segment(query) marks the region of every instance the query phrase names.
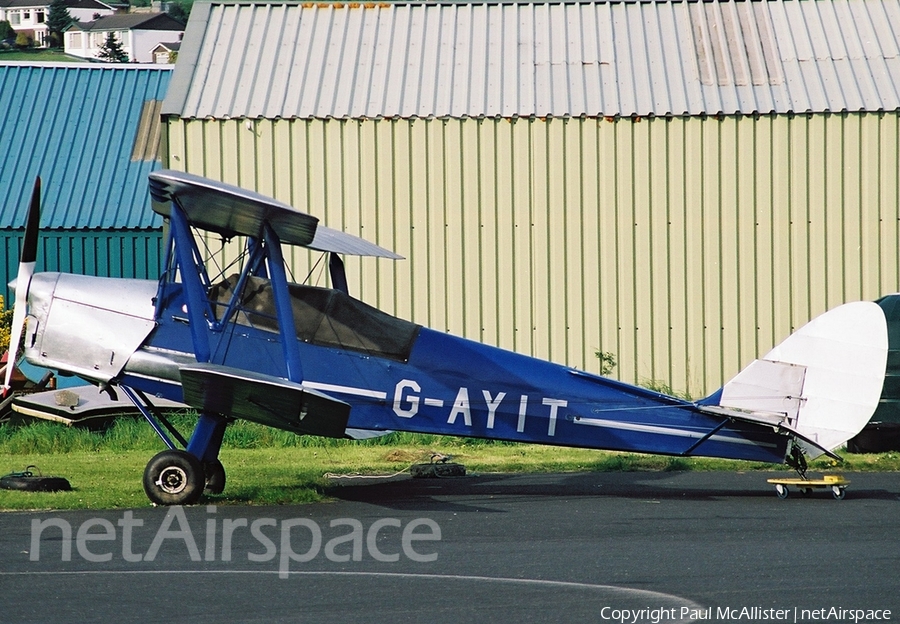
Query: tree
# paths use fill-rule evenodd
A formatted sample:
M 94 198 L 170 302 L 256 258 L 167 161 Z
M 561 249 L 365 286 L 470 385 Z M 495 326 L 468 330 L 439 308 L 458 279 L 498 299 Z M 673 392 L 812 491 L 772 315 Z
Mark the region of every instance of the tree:
M 109 31 L 106 39 L 99 49 L 97 56 L 99 59 L 111 62 L 125 63 L 129 62 L 129 58 L 122 45 L 113 31 Z
M 0 20 L 0 40 L 5 40 L 16 36 L 16 32 L 8 21 L 4 20 Z
M 47 19 L 47 25 L 50 35 L 50 45 L 54 47 L 62 47 L 62 33 L 75 21 L 70 15 L 66 4 L 66 0 L 53 0 L 50 4 Z
M 182 23 L 186 24 L 188 20 L 190 12 L 192 8 L 193 0 L 183 0 L 181 1 L 176 1 L 170 2 L 167 12 L 169 16 Z

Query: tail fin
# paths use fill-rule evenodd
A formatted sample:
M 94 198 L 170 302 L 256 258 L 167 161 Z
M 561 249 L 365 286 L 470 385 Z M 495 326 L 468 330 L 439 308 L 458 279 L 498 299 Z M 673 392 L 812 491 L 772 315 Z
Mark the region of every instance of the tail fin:
M 884 383 L 888 349 L 887 323 L 882 309 L 874 302 L 855 302 L 842 305 L 812 320 L 759 360 L 752 363 L 724 386 L 719 397 L 720 407 L 747 410 L 749 420 L 774 424 L 775 417 L 782 429 L 795 432 L 802 448 L 811 458 L 840 447 L 867 424 L 878 405 Z

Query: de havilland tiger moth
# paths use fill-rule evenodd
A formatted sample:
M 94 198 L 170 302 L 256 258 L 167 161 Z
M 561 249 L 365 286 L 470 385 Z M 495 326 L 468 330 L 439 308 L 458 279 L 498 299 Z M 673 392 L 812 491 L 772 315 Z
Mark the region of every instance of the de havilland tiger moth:
M 781 463 L 805 472 L 806 459 L 832 453 L 865 427 L 880 403 L 888 365 L 889 325 L 884 302 L 854 302 L 840 306 L 811 321 L 706 399 L 689 401 L 440 332 L 382 312 L 350 296 L 342 254 L 398 259 L 398 254 L 354 236 L 319 224 L 317 218 L 255 192 L 183 172 L 160 170 L 148 176 L 153 209 L 168 221 L 164 270 L 159 280 L 106 278 L 54 272 L 35 272 L 40 214 L 40 179 L 36 183 L 27 219 L 18 272 L 10 353 L 23 349 L 26 362 L 86 380 L 113 396 L 124 395 L 134 404 L 167 447 L 147 463 L 142 483 L 151 502 L 164 505 L 197 503 L 203 492 L 221 493 L 225 485 L 225 470 L 218 457 L 227 425 L 239 418 L 304 435 L 352 437 L 404 431 L 680 456 L 703 456 Z M 332 289 L 289 282 L 281 249 L 288 244 L 328 254 Z M 198 231 L 246 241 L 238 266 L 228 274 L 210 275 L 194 235 Z M 161 400 L 185 403 L 199 414 L 190 437 L 182 437 L 155 406 Z M 8 393 L 12 367 L 8 366 L 3 390 Z

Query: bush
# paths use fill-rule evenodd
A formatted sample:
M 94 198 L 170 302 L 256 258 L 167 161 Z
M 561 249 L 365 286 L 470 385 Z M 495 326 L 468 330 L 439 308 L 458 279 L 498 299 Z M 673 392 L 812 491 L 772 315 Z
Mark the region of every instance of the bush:
M 13 310 L 4 310 L 4 298 L 0 295 L 0 354 L 1 354 L 7 351 L 9 347 L 11 326 L 12 322 Z

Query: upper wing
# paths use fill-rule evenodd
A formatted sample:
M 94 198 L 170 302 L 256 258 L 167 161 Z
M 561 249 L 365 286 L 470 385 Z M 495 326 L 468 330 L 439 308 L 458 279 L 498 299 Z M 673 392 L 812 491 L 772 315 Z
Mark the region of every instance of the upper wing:
M 287 204 L 253 191 L 188 173 L 171 170 L 160 170 L 148 174 L 153 211 L 167 217 L 171 214 L 171 202 L 176 201 L 192 226 L 228 237 L 241 235 L 261 238 L 266 222 L 272 227 L 282 242 L 327 252 L 398 259 L 402 256 L 353 235 L 319 225 L 316 217 L 299 211 Z

